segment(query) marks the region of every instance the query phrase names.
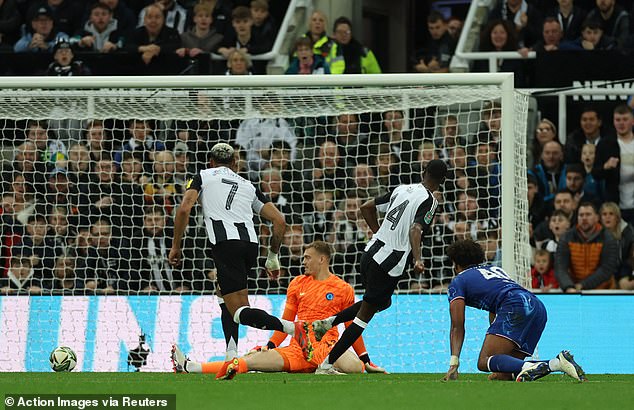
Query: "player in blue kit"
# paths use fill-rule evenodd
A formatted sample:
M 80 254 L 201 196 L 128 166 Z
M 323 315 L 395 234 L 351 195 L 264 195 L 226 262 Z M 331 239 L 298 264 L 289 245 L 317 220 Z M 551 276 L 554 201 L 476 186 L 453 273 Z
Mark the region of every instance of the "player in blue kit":
M 447 254 L 453 264 L 457 276 L 451 282 L 448 289 L 451 321 L 450 340 L 451 353 L 450 367 L 443 380 L 455 380 L 458 376 L 459 359 L 465 335 L 465 305 L 490 312 L 489 318 L 490 324 L 478 360 L 478 370 L 485 372 L 493 372 L 489 379 L 525 381 L 534 381 L 555 371 L 562 371 L 578 381 L 586 381 L 585 374 L 568 350 L 563 350 L 554 359 L 543 361 L 523 361 L 527 357 L 532 356 L 547 321 L 547 314 L 543 303 L 532 293 L 513 281 L 502 268 L 484 263 L 485 257 L 483 249 L 473 240 L 459 240 L 447 247 Z

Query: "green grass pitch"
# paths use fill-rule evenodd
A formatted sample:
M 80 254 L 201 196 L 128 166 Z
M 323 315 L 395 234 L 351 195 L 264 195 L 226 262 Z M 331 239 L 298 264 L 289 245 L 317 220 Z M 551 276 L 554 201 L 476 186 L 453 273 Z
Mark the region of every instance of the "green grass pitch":
M 563 375 L 555 374 L 532 383 L 498 382 L 487 381 L 487 374 L 461 374 L 459 381 L 448 383 L 440 382 L 441 374 L 414 374 L 319 376 L 311 374 L 241 374 L 231 381 L 215 381 L 212 375 L 132 373 L 0 373 L 0 391 L 3 395 L 9 393 L 38 394 L 176 394 L 177 409 L 325 409 L 373 409 L 390 410 L 413 409 L 533 409 L 625 409 L 634 407 L 634 375 L 589 375 L 589 382 L 579 383 Z

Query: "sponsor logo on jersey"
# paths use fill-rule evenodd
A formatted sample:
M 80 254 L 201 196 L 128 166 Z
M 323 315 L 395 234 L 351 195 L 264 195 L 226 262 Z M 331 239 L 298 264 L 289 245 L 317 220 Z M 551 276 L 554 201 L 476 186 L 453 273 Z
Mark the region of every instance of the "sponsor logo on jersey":
M 427 225 L 430 225 L 434 216 L 434 212 L 432 209 L 425 214 L 424 221 Z

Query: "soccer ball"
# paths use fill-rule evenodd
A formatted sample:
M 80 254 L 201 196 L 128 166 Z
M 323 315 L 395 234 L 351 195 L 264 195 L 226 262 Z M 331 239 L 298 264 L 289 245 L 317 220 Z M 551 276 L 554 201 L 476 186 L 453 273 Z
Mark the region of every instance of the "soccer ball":
M 56 372 L 69 372 L 73 370 L 77 362 L 77 358 L 75 352 L 69 347 L 62 346 L 58 347 L 51 352 L 49 359 L 52 370 Z

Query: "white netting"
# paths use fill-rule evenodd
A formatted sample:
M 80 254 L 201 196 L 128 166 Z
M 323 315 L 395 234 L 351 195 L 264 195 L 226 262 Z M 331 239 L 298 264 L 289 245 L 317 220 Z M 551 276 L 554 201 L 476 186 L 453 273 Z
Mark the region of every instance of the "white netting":
M 526 245 L 529 241 L 528 207 L 527 194 L 527 170 L 526 166 L 527 154 L 526 132 L 528 119 L 528 96 L 519 92 L 515 94 L 515 110 L 516 120 L 514 123 L 514 128 L 515 142 L 514 147 L 515 169 L 514 200 L 513 206 L 516 215 L 513 221 L 514 231 L 514 242 L 515 266 L 516 272 L 530 272 L 532 256 L 532 252 L 531 247 Z M 525 274 L 524 276 L 518 275 L 518 282 L 528 289 L 531 285 L 531 281 L 530 274 Z
M 436 156 L 448 160 L 450 172 L 432 234 L 425 235 L 423 252 L 427 269 L 423 275 L 406 274 L 399 288 L 399 292 L 425 292 L 442 290 L 453 276 L 443 249 L 457 237 L 471 237 L 483 243 L 490 261 L 500 262 L 501 225 L 501 176 L 500 87 L 496 86 L 454 86 L 313 88 L 117 89 L 0 89 L 6 161 L 3 168 L 3 279 L 9 271 L 30 275 L 29 262 L 34 263 L 33 275 L 23 280 L 4 280 L 9 288 L 39 286 L 44 294 L 60 291 L 67 293 L 162 291 L 212 292 L 215 287 L 213 264 L 200 213 L 194 210 L 184 242 L 184 266 L 172 270 L 165 261 L 170 248 L 172 216 L 181 199 L 187 179 L 207 165 L 209 148 L 219 140 L 242 146 L 241 172 L 267 193 L 286 215 L 289 229 L 280 255 L 285 273 L 278 281 L 267 278 L 262 257 L 251 276 L 250 289 L 256 293 L 284 293 L 289 280 L 301 273 L 302 245 L 316 239 L 329 240 L 336 248 L 332 270 L 360 290 L 359 256 L 370 234 L 357 209 L 360 203 L 401 183 L 420 182 L 421 163 Z M 526 96 L 515 94 L 514 127 L 515 219 L 502 223 L 514 225 L 515 269 L 510 273 L 525 284 L 529 269 L 525 168 Z M 264 258 L 269 230 L 257 221 Z

